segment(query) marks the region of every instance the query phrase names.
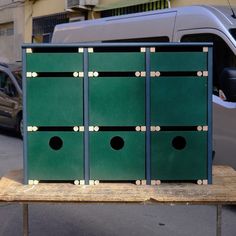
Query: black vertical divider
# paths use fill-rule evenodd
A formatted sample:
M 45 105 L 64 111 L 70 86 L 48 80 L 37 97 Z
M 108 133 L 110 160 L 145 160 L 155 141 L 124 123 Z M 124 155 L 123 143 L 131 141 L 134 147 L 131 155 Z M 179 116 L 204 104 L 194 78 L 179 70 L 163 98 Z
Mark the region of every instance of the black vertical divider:
M 26 68 L 26 56 L 27 58 L 26 52 L 26 48 L 23 48 L 22 53 L 22 60 L 23 64 L 22 73 L 23 93 L 23 130 L 24 128 L 23 135 L 23 158 L 24 178 L 24 184 L 27 185 L 28 183 L 28 157 L 27 159 L 28 151 L 28 143 L 27 124 L 27 87 Z
M 89 154 L 89 87 L 88 68 L 88 62 L 89 64 L 88 57 L 88 48 L 84 48 L 84 55 L 83 59 L 84 71 L 83 92 L 84 116 L 84 174 L 85 184 L 87 185 L 89 184 L 90 174 Z
M 146 59 L 145 57 L 146 65 L 146 112 L 145 110 L 146 114 L 146 180 L 148 185 L 152 184 L 151 183 L 151 134 L 150 130 L 151 122 L 151 94 L 150 67 L 150 48 L 146 48 Z
M 213 137 L 212 124 L 212 92 L 213 90 L 212 85 L 213 87 L 212 83 L 213 73 L 212 75 L 213 67 L 213 49 L 211 45 L 209 48 L 208 46 L 208 119 L 207 123 L 208 127 L 208 183 L 211 184 L 212 184 L 212 153 L 213 149 L 212 144 Z

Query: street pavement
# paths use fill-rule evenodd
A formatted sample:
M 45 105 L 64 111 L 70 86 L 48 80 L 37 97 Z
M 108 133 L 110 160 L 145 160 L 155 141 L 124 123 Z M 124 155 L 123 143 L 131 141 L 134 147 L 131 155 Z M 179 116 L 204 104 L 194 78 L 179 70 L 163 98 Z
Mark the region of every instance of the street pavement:
M 30 236 L 87 236 L 129 236 L 158 236 L 216 236 L 216 208 L 213 206 L 172 206 L 160 205 L 112 204 L 32 204 L 29 206 L 30 226 Z M 10 170 L 22 168 L 22 140 L 16 137 L 14 132 L 4 131 L 0 131 L 0 177 Z M 15 204 L 0 204 L 0 236 L 18 236 L 22 235 L 22 212 L 21 205 Z M 236 207 L 232 206 L 225 206 L 223 210 L 222 236 L 236 236 Z M 217 157 L 217 162 L 229 164 L 230 160 L 224 157 L 224 161 Z

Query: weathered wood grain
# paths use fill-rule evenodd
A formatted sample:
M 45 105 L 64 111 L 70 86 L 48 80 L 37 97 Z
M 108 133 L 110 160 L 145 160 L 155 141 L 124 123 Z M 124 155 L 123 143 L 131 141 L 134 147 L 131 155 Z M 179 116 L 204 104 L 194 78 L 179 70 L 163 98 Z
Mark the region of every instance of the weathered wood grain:
M 69 183 L 40 183 L 37 185 L 23 185 L 22 171 L 13 171 L 0 179 L 0 202 L 67 202 L 90 203 L 101 202 L 127 203 L 131 202 L 136 203 L 171 203 L 175 204 L 179 203 L 184 204 L 236 204 L 236 172 L 233 168 L 226 166 L 214 166 L 213 171 L 213 185 L 199 185 L 192 183 L 163 183 L 158 186 L 137 185 L 129 183 L 101 183 L 98 185 L 92 185 L 88 186 L 82 185 L 77 186 Z

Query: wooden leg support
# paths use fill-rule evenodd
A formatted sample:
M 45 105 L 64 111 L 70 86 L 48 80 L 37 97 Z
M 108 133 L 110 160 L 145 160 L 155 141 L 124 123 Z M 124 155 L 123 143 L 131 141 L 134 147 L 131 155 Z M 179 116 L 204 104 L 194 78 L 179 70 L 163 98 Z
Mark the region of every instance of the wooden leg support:
M 217 208 L 217 213 L 216 220 L 217 222 L 216 221 L 217 225 L 216 232 L 216 236 L 221 236 L 222 234 L 222 205 L 218 205 L 216 206 Z
M 29 225 L 28 210 L 28 204 L 23 204 L 23 236 L 29 236 Z

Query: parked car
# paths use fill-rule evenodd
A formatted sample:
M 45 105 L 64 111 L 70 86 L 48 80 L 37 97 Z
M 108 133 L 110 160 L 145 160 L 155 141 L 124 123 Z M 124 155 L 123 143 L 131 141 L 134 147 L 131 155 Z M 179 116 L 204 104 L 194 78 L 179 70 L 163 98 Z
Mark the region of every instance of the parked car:
M 20 137 L 24 136 L 23 135 L 23 131 L 22 110 L 22 83 L 21 64 L 10 64 L 0 63 L 0 127 L 15 129 Z

